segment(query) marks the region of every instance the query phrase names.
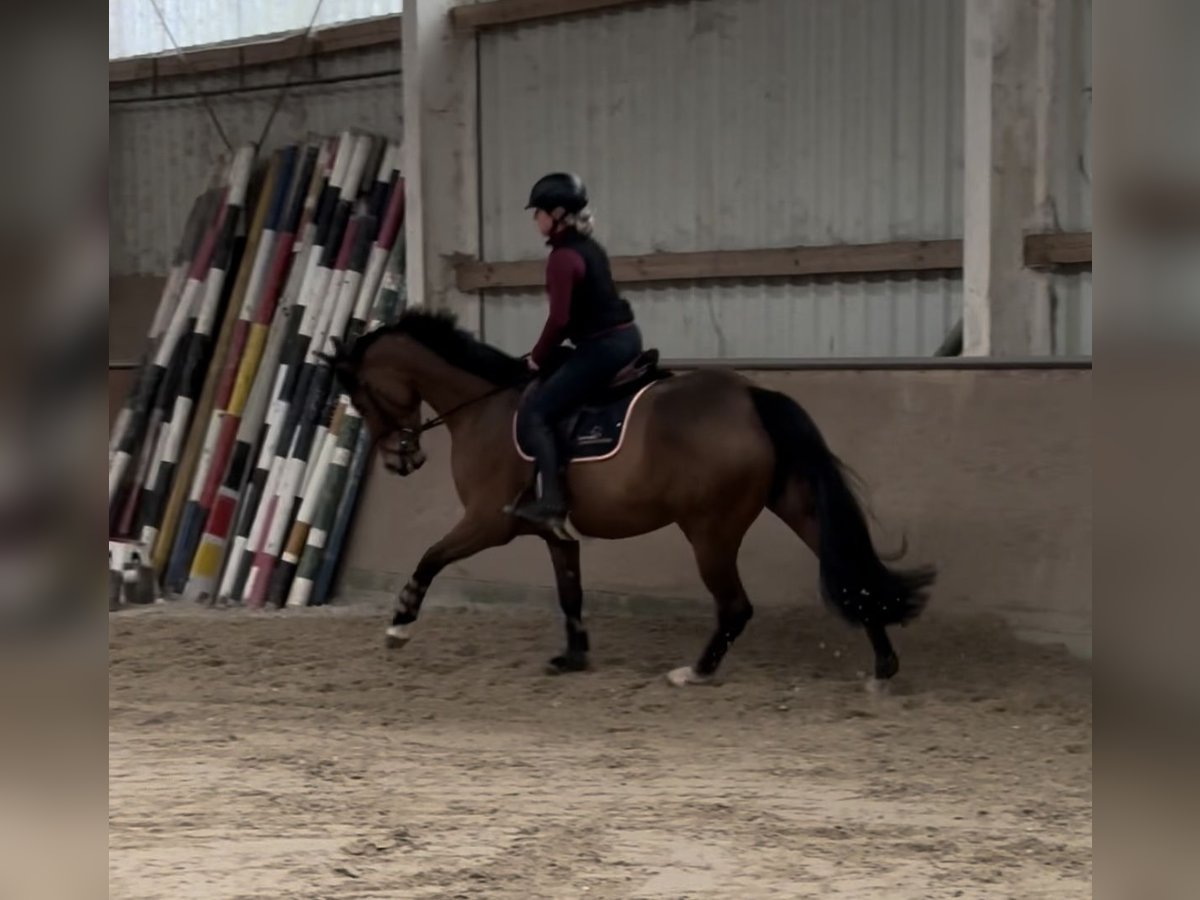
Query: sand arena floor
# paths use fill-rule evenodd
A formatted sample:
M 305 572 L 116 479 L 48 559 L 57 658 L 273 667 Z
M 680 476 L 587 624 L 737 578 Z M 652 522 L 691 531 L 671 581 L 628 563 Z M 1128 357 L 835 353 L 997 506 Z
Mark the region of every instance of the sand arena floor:
M 761 611 L 730 656 L 720 686 L 675 689 L 662 677 L 669 668 L 692 661 L 708 632 L 707 608 L 699 604 L 695 616 L 590 614 L 594 671 L 563 677 L 546 677 L 541 664 L 561 648 L 557 610 L 429 609 L 410 645 L 398 653 L 383 649 L 384 614 L 366 608 L 270 613 L 156 607 L 117 613 L 110 618 L 110 873 L 112 898 L 884 898 L 1082 898 L 1091 896 L 1091 668 L 1058 650 L 1017 643 L 996 623 L 928 617 L 895 635 L 903 671 L 889 696 L 868 695 L 859 674 L 871 662 L 867 642 L 818 608 Z

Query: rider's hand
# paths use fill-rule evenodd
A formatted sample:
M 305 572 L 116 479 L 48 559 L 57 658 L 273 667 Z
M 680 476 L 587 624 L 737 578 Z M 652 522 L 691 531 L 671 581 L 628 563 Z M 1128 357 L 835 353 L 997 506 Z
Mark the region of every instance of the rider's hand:
M 535 373 L 539 371 L 539 367 L 532 357 L 528 357 L 526 361 L 530 371 Z

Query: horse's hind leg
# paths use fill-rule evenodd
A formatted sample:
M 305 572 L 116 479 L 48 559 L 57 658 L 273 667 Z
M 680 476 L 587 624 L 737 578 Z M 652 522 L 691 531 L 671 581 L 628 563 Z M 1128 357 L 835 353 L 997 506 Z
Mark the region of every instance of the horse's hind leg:
M 899 668 L 899 661 L 884 626 L 876 624 L 868 624 L 865 628 L 875 654 L 875 672 L 874 677 L 877 682 L 885 682 L 895 676 Z
M 508 543 L 515 535 L 515 527 L 511 518 L 499 512 L 490 512 L 474 515 L 469 511 L 445 536 L 426 551 L 409 582 L 398 596 L 392 622 L 387 631 L 387 646 L 394 648 L 402 646 L 411 638 L 411 627 L 418 617 L 422 603 L 433 579 L 448 565 L 471 556 L 483 550 Z
M 691 683 L 705 683 L 712 678 L 734 641 L 738 638 L 753 615 L 753 609 L 742 584 L 737 568 L 737 554 L 745 530 L 736 533 L 730 528 L 707 523 L 705 527 L 685 530 L 694 550 L 702 579 L 715 599 L 718 625 L 695 666 L 684 667 L 671 671 L 667 677 L 672 684 L 679 686 Z
M 800 481 L 793 479 L 778 499 L 770 504 L 770 509 L 796 533 L 819 559 L 820 527 L 813 508 L 808 488 Z M 884 626 L 877 624 L 869 624 L 864 627 L 873 649 L 875 660 L 874 678 L 879 682 L 887 681 L 899 671 L 899 661 Z
M 580 547 L 577 542 L 546 538 L 555 573 L 560 604 L 565 618 L 567 645 L 565 653 L 552 659 L 547 670 L 554 674 L 586 670 L 588 665 L 589 638 L 582 621 L 582 592 L 580 570 Z

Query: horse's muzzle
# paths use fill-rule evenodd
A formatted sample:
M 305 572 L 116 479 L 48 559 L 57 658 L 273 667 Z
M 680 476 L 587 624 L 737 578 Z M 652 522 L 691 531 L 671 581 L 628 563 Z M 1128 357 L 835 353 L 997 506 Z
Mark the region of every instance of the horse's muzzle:
M 387 470 L 403 477 L 411 474 L 422 468 L 428 458 L 421 448 L 405 452 L 385 451 L 384 456 L 384 465 Z

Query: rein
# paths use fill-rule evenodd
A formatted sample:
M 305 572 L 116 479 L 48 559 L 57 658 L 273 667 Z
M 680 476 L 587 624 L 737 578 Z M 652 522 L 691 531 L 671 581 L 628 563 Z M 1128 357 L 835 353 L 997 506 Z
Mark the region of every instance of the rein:
M 450 417 L 467 408 L 518 386 L 519 382 L 508 384 L 498 385 L 483 394 L 465 401 L 455 406 L 446 412 L 425 421 L 416 428 L 401 425 L 390 415 L 386 416 L 392 426 L 392 433 L 399 433 L 406 438 L 416 437 L 446 424 Z M 360 384 L 370 398 L 372 403 L 382 412 L 389 408 L 381 403 L 378 396 L 372 387 L 365 381 Z
M 496 386 L 488 392 L 459 404 L 443 414 L 423 422 L 417 429 L 404 428 L 400 429 L 418 435 L 446 424 L 447 420 L 455 414 L 475 404 L 491 398 L 517 385 L 513 384 Z

